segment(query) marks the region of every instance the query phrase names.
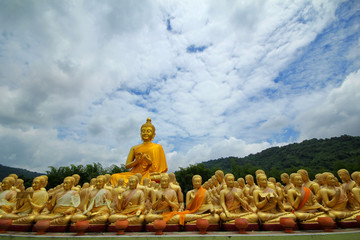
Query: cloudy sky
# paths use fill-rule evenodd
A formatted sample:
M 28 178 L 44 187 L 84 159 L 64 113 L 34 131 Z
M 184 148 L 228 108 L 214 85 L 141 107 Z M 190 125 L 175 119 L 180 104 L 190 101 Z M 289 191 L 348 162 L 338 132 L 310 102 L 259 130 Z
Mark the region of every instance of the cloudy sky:
M 161 144 L 165 151 L 170 172 L 199 162 L 230 156 L 242 157 L 274 146 L 297 142 L 312 138 L 326 138 L 344 135 L 360 136 L 360 1 L 323 0 L 267 1 L 240 0 L 236 1 L 194 1 L 80 0 L 74 1 L 28 0 L 0 0 L 0 164 L 44 172 L 51 166 L 67 166 L 100 162 L 104 167 L 125 162 L 130 147 L 140 143 L 140 127 L 149 116 L 156 128 L 155 142 Z

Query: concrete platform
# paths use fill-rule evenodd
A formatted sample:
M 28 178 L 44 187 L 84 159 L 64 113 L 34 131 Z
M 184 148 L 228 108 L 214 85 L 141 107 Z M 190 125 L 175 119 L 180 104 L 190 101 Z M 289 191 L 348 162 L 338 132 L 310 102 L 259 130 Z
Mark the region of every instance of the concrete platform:
M 291 234 L 277 231 L 267 231 L 261 232 L 257 231 L 249 232 L 246 234 L 238 234 L 237 232 L 225 231 L 208 232 L 207 234 L 201 234 L 198 232 L 164 232 L 164 234 L 159 236 L 151 232 L 137 232 L 139 233 L 128 232 L 120 236 L 113 233 L 106 232 L 102 233 L 86 233 L 82 236 L 77 236 L 73 233 L 46 233 L 43 235 L 36 235 L 36 233 L 30 232 L 8 232 L 0 235 L 0 240 L 23 240 L 27 239 L 32 240 L 39 239 L 43 240 L 47 239 L 56 240 L 64 240 L 77 239 L 81 240 L 108 239 L 112 239 L 112 240 L 124 238 L 127 240 L 158 240 L 162 239 L 171 240 L 180 239 L 193 240 L 191 239 L 200 240 L 241 240 L 245 239 L 254 240 L 330 240 L 344 239 L 349 240 L 360 240 L 360 229 L 348 229 L 334 229 L 334 231 L 330 233 L 324 232 L 321 230 L 295 231 Z

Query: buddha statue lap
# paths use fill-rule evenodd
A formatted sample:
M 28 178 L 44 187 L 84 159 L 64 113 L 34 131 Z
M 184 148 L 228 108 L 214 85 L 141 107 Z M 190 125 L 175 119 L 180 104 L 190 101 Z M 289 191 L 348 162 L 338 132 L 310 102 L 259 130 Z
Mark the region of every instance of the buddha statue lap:
M 48 212 L 44 212 L 45 210 L 39 215 L 35 219 L 36 221 L 43 220 L 50 220 L 50 225 L 67 225 L 70 221 L 72 216 L 75 214 L 76 210 L 80 203 L 80 198 L 79 191 L 73 189 L 75 182 L 75 177 L 66 177 L 63 182 L 63 187 L 62 191 L 57 192 L 47 203 L 47 208 Z
M 128 183 L 128 189 L 122 193 L 118 198 L 118 204 L 116 209 L 116 213 L 111 215 L 109 218 L 109 222 L 112 223 L 116 222 L 118 219 L 123 220 L 127 219 L 131 225 L 135 225 L 142 224 L 145 218 L 144 214 L 145 206 L 145 196 L 143 191 L 137 187 L 138 183 L 138 178 L 135 176 L 130 176 Z
M 225 178 L 226 188 L 220 192 L 220 202 L 224 212 L 219 215 L 224 223 L 234 223 L 236 218 L 245 218 L 250 223 L 257 223 L 258 219 L 257 215 L 250 206 L 245 199 L 244 195 L 241 189 L 234 187 L 234 174 L 226 174 L 224 178 Z
M 335 221 L 335 217 L 332 213 L 328 213 L 329 209 L 326 208 L 318 203 L 315 196 L 309 188 L 303 187 L 303 181 L 301 175 L 296 173 L 291 176 L 291 181 L 294 187 L 288 190 L 288 198 L 290 203 L 294 210 L 293 212 L 297 218 L 298 221 L 306 223 L 313 222 L 317 222 L 318 217 L 332 217 Z
M 279 200 L 278 196 L 273 188 L 268 187 L 268 181 L 266 175 L 259 173 L 257 176 L 257 183 L 259 188 L 254 191 L 254 198 L 255 204 L 258 210 L 257 214 L 259 218 L 262 223 L 279 223 L 281 217 L 289 217 L 296 221 L 296 216 L 292 213 L 290 213 L 285 211 L 281 201 Z

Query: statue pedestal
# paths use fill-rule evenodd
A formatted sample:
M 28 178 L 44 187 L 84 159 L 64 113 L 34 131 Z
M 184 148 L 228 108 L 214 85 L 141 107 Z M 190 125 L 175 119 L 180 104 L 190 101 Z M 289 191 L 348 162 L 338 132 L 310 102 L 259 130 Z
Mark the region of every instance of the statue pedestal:
M 261 225 L 261 230 L 266 231 L 284 231 L 283 225 L 282 227 L 280 224 L 281 223 L 265 223 Z M 298 230 L 299 228 L 297 224 L 296 224 L 294 228 L 292 229 L 294 230 Z
M 360 224 L 355 220 L 353 221 L 341 221 L 337 222 L 337 225 L 341 228 L 359 228 L 360 226 Z
M 107 225 L 105 224 L 89 224 L 88 229 L 87 227 L 86 232 L 105 232 L 107 227 Z M 77 232 L 75 228 L 75 224 L 71 224 L 69 231 L 70 232 Z
M 313 223 L 299 223 L 298 226 L 299 224 L 299 229 L 302 230 L 322 230 L 322 226 L 319 223 L 315 222 Z
M 49 229 L 48 227 L 47 232 L 67 232 L 69 228 L 69 226 L 67 225 L 59 225 L 57 226 L 49 226 Z
M 177 224 L 167 224 L 164 230 L 162 231 L 165 232 L 180 232 L 181 230 L 181 225 Z M 151 224 L 147 224 L 146 227 L 146 232 L 156 232 L 156 230 L 154 228 L 152 222 Z
M 8 229 L 8 231 L 26 232 L 28 232 L 32 231 L 32 226 L 34 225 L 30 224 L 12 224 Z
M 184 227 L 184 231 L 198 231 L 198 227 L 197 229 L 196 224 L 185 224 Z M 220 225 L 218 224 L 210 224 L 208 228 L 207 227 L 207 231 L 216 231 L 220 230 Z
M 236 228 L 235 223 L 231 224 L 232 223 L 227 223 L 229 224 L 222 224 L 222 229 L 225 231 L 240 231 Z M 260 230 L 259 225 L 258 223 L 248 223 L 248 228 L 247 226 L 246 231 L 258 231 Z M 282 228 L 281 229 L 282 231 Z
M 144 225 L 128 225 L 128 226 L 125 231 L 126 232 L 143 232 L 144 230 Z M 118 231 L 115 226 L 115 223 L 111 223 L 113 224 L 109 224 L 107 228 L 107 232 L 116 232 Z

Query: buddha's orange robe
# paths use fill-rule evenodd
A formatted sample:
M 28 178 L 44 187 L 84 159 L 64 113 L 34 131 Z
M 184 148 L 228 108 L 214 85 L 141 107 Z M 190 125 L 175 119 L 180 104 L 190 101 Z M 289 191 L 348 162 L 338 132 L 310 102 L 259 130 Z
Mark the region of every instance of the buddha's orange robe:
M 111 175 L 111 182 L 114 187 L 120 178 L 123 178 L 127 184 L 129 178 L 137 173 L 141 173 L 144 178 L 150 178 L 150 173 L 154 172 L 163 173 L 167 172 L 167 164 L 164 151 L 161 145 L 154 143 L 150 142 L 148 143 L 144 143 L 136 147 L 134 157 L 138 153 L 146 153 L 151 157 L 152 163 L 151 165 L 147 164 L 146 161 L 142 161 L 135 166 L 128 172 L 119 173 Z

